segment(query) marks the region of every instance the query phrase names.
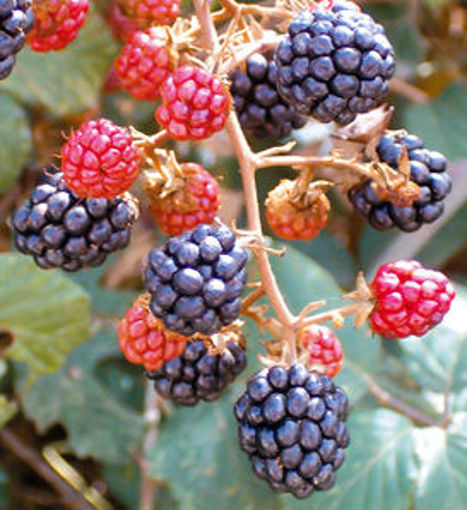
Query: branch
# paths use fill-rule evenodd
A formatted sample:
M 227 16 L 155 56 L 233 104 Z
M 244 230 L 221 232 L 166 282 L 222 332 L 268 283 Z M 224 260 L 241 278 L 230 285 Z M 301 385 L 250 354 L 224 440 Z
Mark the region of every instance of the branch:
M 81 493 L 76 491 L 46 463 L 36 451 L 22 442 L 20 438 L 7 428 L 4 428 L 0 430 L 0 441 L 4 447 L 13 453 L 32 469 L 36 474 L 51 485 L 60 496 L 63 504 L 68 508 L 72 510 L 92 510 L 94 507 L 85 500 Z

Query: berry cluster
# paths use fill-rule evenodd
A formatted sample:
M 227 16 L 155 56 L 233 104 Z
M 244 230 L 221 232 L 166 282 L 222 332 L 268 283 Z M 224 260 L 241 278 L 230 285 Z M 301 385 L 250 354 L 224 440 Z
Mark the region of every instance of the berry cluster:
M 181 10 L 180 6 L 181 2 L 180 0 L 119 0 L 119 4 L 125 15 L 135 20 L 140 28 L 145 28 L 151 25 L 164 25 L 171 24 L 180 14 Z
M 269 192 L 268 196 L 265 203 L 266 208 L 265 210 L 266 218 L 271 229 L 276 235 L 285 239 L 294 240 L 310 240 L 317 236 L 326 223 L 328 218 L 328 212 L 330 208 L 330 204 L 328 199 L 324 193 L 320 193 L 309 203 L 308 199 L 294 201 L 293 198 L 296 182 L 291 180 L 282 180 L 278 186 Z
M 288 34 L 280 43 L 275 54 L 277 69 L 278 90 L 286 102 L 301 113 L 313 116 L 317 120 L 326 123 L 334 121 L 344 125 L 354 120 L 357 114 L 371 111 L 386 94 L 388 90 L 388 80 L 393 76 L 395 68 L 394 51 L 384 32 L 383 27 L 375 22 L 369 15 L 362 13 L 354 3 L 345 1 L 335 1 L 330 9 L 303 10 L 289 25 Z
M 84 123 L 76 132 L 72 133 L 67 142 L 62 147 L 62 169 L 67 185 L 81 197 L 102 197 L 111 199 L 128 190 L 136 177 L 140 167 L 140 157 L 138 151 L 134 145 L 132 137 L 127 129 L 119 127 L 109 120 L 101 118 L 97 120 Z
M 244 369 L 246 365 L 246 359 L 243 338 L 228 341 L 219 353 L 211 352 L 204 344 L 202 340 L 191 340 L 187 345 L 182 355 L 174 358 L 164 364 L 161 369 L 154 372 L 147 372 L 147 377 L 154 380 L 156 389 L 163 397 L 172 399 L 181 405 L 190 406 L 196 405 L 201 399 L 209 402 L 219 398 L 223 392 Z
M 37 52 L 45 52 L 61 50 L 67 46 L 77 37 L 78 33 L 85 21 L 89 8 L 89 0 L 46 0 L 33 2 L 33 6 L 35 17 L 35 24 L 28 37 L 28 42 L 32 49 Z
M 270 56 L 257 53 L 249 57 L 246 62 L 246 73 L 239 68 L 230 76 L 231 84 L 230 91 L 232 95 L 233 101 L 239 120 L 244 131 L 250 133 L 257 138 L 276 139 L 287 137 L 293 129 L 302 128 L 306 122 L 306 118 L 296 112 L 294 107 L 287 104 L 278 94 L 277 87 L 276 64 Z
M 447 160 L 441 153 L 424 148 L 423 142 L 417 136 L 396 132 L 383 135 L 377 147 L 377 152 L 381 161 L 398 170 L 401 159 L 403 155 L 403 150 L 407 151 L 410 164 L 410 179 L 421 188 L 421 197 L 409 207 L 399 207 L 389 202 L 381 200 L 372 186 L 372 180 L 367 180 L 351 189 L 348 196 L 355 209 L 362 215 L 368 218 L 371 226 L 379 230 L 388 230 L 394 227 L 406 232 L 412 232 L 418 229 L 424 224 L 433 222 L 441 216 L 444 210 L 444 200 L 451 190 L 451 180 L 447 172 Z
M 319 326 L 313 325 L 305 328 L 301 333 L 299 341 L 300 347 L 309 353 L 306 364 L 310 369 L 322 369 L 328 377 L 333 378 L 342 370 L 343 351 L 342 344 L 331 329 L 325 326 Z
M 84 267 L 94 267 L 103 263 L 109 254 L 126 247 L 130 239 L 130 229 L 137 216 L 137 207 L 131 195 L 108 200 L 102 197 L 98 198 L 82 199 L 66 186 L 61 173 L 47 178 L 48 182 L 36 187 L 27 201 L 17 209 L 12 218 L 12 225 L 15 232 L 15 245 L 21 252 L 33 256 L 37 264 L 44 269 L 58 267 L 67 271 L 76 271 Z
M 184 181 L 181 188 L 175 190 L 162 199 L 158 197 L 151 202 L 150 210 L 162 231 L 168 235 L 178 235 L 201 224 L 210 224 L 214 221 L 216 213 L 219 207 L 219 185 L 215 178 L 200 165 L 195 163 L 181 163 L 180 168 Z
M 348 402 L 345 393 L 333 384 L 328 376 L 315 372 L 310 372 L 301 364 L 295 364 L 288 368 L 277 366 L 257 372 L 248 382 L 246 391 L 237 402 L 235 408 L 235 415 L 239 423 L 239 439 L 241 448 L 250 458 L 254 473 L 261 479 L 265 479 L 275 492 L 289 492 L 299 499 L 308 498 L 314 491 L 327 490 L 333 487 L 336 480 L 336 472 L 344 462 L 344 449 L 349 445 L 349 437 L 345 423 L 348 412 Z
M 133 34 L 123 48 L 115 63 L 115 70 L 124 88 L 137 100 L 155 101 L 159 98 L 161 85 L 167 80 L 174 67 L 174 57 L 169 49 L 166 33 L 160 28 L 154 27 L 143 31 L 138 31 Z
M 371 325 L 374 331 L 389 339 L 402 338 L 412 335 L 422 336 L 439 323 L 450 308 L 451 303 L 455 296 L 455 290 L 447 277 L 438 271 L 426 269 L 418 261 L 396 261 L 398 262 L 384 264 L 378 270 L 372 283 L 373 291 L 375 295 L 375 307 L 370 317 Z
M 247 253 L 239 244 L 233 231 L 224 225 L 217 226 L 201 225 L 193 230 L 169 239 L 163 247 L 150 252 L 144 276 L 147 289 L 151 296 L 150 307 L 155 316 L 161 318 L 167 328 L 188 337 L 196 333 L 208 335 L 218 332 L 222 327 L 232 323 L 240 314 L 241 298 L 246 282 L 246 271 Z
M 156 119 L 167 131 L 169 136 L 177 140 L 199 140 L 207 138 L 224 127 L 231 107 L 231 98 L 226 86 L 221 80 L 206 71 L 189 66 L 183 66 L 176 69 L 174 73 L 165 81 L 160 90 L 161 94 L 162 104 L 156 111 Z
M 26 39 L 26 35 L 32 28 L 34 24 L 34 14 L 32 8 L 32 0 L 12 0 L 8 1 L 4 1 L 0 3 L 0 80 L 7 78 L 12 71 L 16 61 L 16 55 L 24 46 Z
M 182 354 L 186 346 L 187 338 L 165 329 L 161 321 L 153 316 L 147 306 L 146 300 L 143 296 L 128 310 L 119 325 L 118 333 L 119 345 L 127 360 L 135 364 L 143 365 L 146 370 L 157 370 L 166 362 L 177 356 Z

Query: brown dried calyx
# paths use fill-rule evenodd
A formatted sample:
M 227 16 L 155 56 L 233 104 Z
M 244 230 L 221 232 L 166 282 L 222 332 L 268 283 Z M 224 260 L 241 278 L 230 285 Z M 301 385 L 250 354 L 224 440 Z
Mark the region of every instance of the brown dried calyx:
M 235 342 L 244 350 L 246 350 L 246 340 L 243 331 L 244 321 L 238 320 L 223 328 L 218 332 L 209 336 L 199 334 L 195 334 L 191 339 L 201 339 L 211 355 L 222 354 L 230 342 Z

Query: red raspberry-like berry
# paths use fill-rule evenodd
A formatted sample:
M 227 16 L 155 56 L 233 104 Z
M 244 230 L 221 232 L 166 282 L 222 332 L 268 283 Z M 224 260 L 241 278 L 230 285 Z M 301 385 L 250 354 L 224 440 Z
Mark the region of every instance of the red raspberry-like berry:
M 265 214 L 269 225 L 274 234 L 282 238 L 292 240 L 310 240 L 317 236 L 327 222 L 330 205 L 329 201 L 325 194 L 321 193 L 309 204 L 305 203 L 295 202 L 291 200 L 294 190 L 295 182 L 291 180 L 282 180 L 278 186 L 269 192 L 266 202 Z
M 156 119 L 167 131 L 170 137 L 179 140 L 185 140 L 192 139 L 196 140 L 208 138 L 214 133 L 223 129 L 232 104 L 231 96 L 225 84 L 219 79 L 206 71 L 189 66 L 183 66 L 176 69 L 175 71 L 161 87 L 162 105 L 156 110 Z
M 128 17 L 121 10 L 118 0 L 114 0 L 110 5 L 107 11 L 106 18 L 115 39 L 119 41 L 127 41 L 133 33 L 139 30 L 139 25 L 135 20 Z
M 329 327 L 323 326 L 312 325 L 305 328 L 301 334 L 301 346 L 310 352 L 307 363 L 309 369 L 315 368 L 319 365 L 325 369 L 325 374 L 332 378 L 336 376 L 342 369 L 343 349 L 341 343 L 334 333 Z
M 120 0 L 120 5 L 124 13 L 129 17 L 135 19 L 141 28 L 145 28 L 151 25 L 170 25 L 176 18 L 180 16 L 181 10 L 181 0 Z
M 178 235 L 201 224 L 209 224 L 213 222 L 219 206 L 219 185 L 215 178 L 200 165 L 195 163 L 184 163 L 180 165 L 185 179 L 183 187 L 175 191 L 162 199 L 154 199 L 151 204 L 151 213 L 164 233 L 171 236 Z
M 376 303 L 370 318 L 372 329 L 384 337 L 390 339 L 407 337 L 411 335 L 422 336 L 439 323 L 450 308 L 451 303 L 455 296 L 455 289 L 447 277 L 440 272 L 425 268 L 417 261 L 402 261 L 384 264 L 379 268 L 371 285 L 374 292 Z
M 78 32 L 84 23 L 89 9 L 89 0 L 47 0 L 33 2 L 33 8 L 35 16 L 35 22 L 33 27 L 28 36 L 28 42 L 33 50 L 37 52 L 48 52 L 54 50 L 59 50 L 64 48 L 77 37 Z
M 102 118 L 84 123 L 77 131 L 73 133 L 62 147 L 62 169 L 67 186 L 82 197 L 101 197 L 112 199 L 129 189 L 137 175 L 140 163 L 140 157 L 137 149 L 128 130 L 118 126 L 109 120 Z
M 115 63 L 116 71 L 125 89 L 137 100 L 155 101 L 160 96 L 160 87 L 168 78 L 176 63 L 176 57 L 170 50 L 165 32 L 160 28 L 154 27 L 144 31 L 135 32 L 123 48 Z
M 137 301 L 126 313 L 119 325 L 118 332 L 118 339 L 120 348 L 128 361 L 135 364 L 143 365 L 146 370 L 157 370 L 167 361 L 182 354 L 186 346 L 187 338 L 166 329 L 163 325 L 162 321 L 156 318 L 147 308 L 144 304 Z

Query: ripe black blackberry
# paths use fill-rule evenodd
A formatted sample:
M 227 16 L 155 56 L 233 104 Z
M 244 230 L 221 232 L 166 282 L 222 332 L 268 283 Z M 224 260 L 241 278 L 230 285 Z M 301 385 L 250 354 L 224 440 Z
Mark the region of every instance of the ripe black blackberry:
M 24 47 L 27 32 L 31 29 L 34 23 L 34 16 L 32 8 L 32 0 L 0 0 L 0 80 L 7 78 L 13 69 L 16 59 L 16 54 Z
M 190 336 L 197 332 L 208 335 L 215 333 L 239 317 L 241 305 L 241 298 L 246 282 L 246 272 L 247 252 L 237 243 L 235 233 L 225 225 L 215 226 L 204 224 L 193 230 L 169 239 L 163 247 L 150 251 L 144 277 L 146 287 L 151 296 L 150 308 L 154 315 L 162 320 L 167 328 L 186 336 Z
M 352 3 L 340 0 L 333 2 L 332 8 L 301 11 L 292 21 L 288 30 L 288 34 L 281 42 L 276 50 L 275 57 L 277 69 L 278 90 L 286 102 L 297 109 L 300 113 L 310 115 L 324 123 L 335 121 L 342 125 L 347 124 L 354 120 L 357 114 L 371 111 L 388 92 L 388 80 L 393 76 L 395 68 L 394 51 L 384 32 L 384 28 Z
M 247 390 L 236 403 L 234 411 L 239 424 L 239 438 L 241 449 L 249 455 L 255 474 L 261 479 L 266 480 L 275 492 L 290 492 L 299 499 L 307 498 L 316 490 L 330 490 L 336 481 L 336 472 L 344 461 L 344 449 L 349 445 L 349 436 L 345 423 L 348 412 L 348 400 L 343 390 L 335 386 L 329 376 L 315 372 L 308 372 L 304 365 L 297 363 L 288 368 L 277 366 L 261 370 L 252 376 L 247 384 Z
M 73 272 L 87 266 L 94 267 L 103 263 L 108 254 L 124 248 L 128 245 L 130 238 L 130 229 L 137 216 L 137 206 L 130 194 L 111 200 L 102 198 L 84 199 L 78 196 L 66 186 L 61 173 L 48 176 L 46 182 L 35 187 L 28 200 L 15 211 L 11 221 L 15 236 L 15 245 L 23 253 L 33 256 L 38 266 L 45 269 L 60 268 L 66 271 Z
M 243 130 L 252 134 L 257 138 L 279 139 L 288 136 L 292 130 L 303 127 L 306 122 L 306 118 L 298 113 L 293 106 L 290 106 L 282 100 L 277 91 L 276 65 L 271 56 L 257 53 L 250 56 L 247 60 L 245 74 L 239 67 L 231 76 L 231 85 L 230 89 L 237 114 Z
M 220 354 L 210 354 L 201 339 L 189 341 L 182 355 L 166 362 L 159 370 L 146 373 L 147 377 L 154 380 L 156 389 L 164 398 L 170 398 L 183 405 L 194 406 L 201 400 L 212 401 L 220 397 L 223 392 L 244 369 L 246 365 L 246 358 L 243 338 L 238 337 L 238 341 L 230 340 Z
M 377 148 L 377 152 L 381 160 L 397 170 L 403 147 L 407 147 L 410 164 L 411 180 L 421 188 L 421 197 L 409 207 L 398 207 L 389 202 L 380 200 L 372 186 L 372 180 L 368 180 L 350 189 L 348 196 L 356 211 L 367 218 L 371 226 L 382 231 L 388 230 L 394 227 L 406 232 L 414 232 L 426 223 L 432 223 L 440 217 L 444 210 L 444 200 L 450 192 L 452 187 L 451 180 L 447 172 L 447 160 L 441 153 L 424 148 L 423 142 L 416 136 L 399 132 L 383 134 Z

